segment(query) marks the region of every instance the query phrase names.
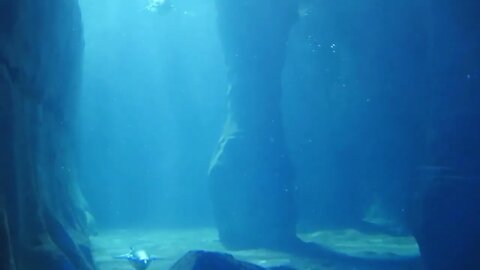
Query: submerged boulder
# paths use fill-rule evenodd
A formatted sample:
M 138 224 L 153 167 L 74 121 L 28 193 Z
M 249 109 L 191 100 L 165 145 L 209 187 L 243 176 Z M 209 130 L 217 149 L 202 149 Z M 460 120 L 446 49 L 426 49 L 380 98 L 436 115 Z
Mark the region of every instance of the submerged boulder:
M 418 243 L 422 258 L 427 270 L 448 270 L 452 269 L 473 270 L 480 269 L 480 250 L 477 246 L 480 242 L 480 181 L 469 178 L 438 176 L 431 179 L 427 179 L 417 193 L 412 206 L 412 230 Z
M 213 252 L 205 251 L 201 251 L 190 251 L 186 254 L 179 260 L 169 269 L 174 270 L 206 270 L 204 269 L 213 270 L 265 270 L 265 268 L 258 266 L 254 264 L 242 261 L 235 259 L 232 255 L 224 253 Z

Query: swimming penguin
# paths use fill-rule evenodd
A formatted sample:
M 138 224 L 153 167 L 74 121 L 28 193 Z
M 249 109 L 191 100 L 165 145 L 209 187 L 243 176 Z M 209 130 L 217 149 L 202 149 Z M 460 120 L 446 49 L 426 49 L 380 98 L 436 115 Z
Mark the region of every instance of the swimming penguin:
M 168 13 L 173 9 L 173 5 L 171 4 L 170 0 L 149 0 L 149 3 L 144 9 L 148 11 L 153 13 L 157 13 L 163 15 Z
M 137 270 L 143 270 L 147 269 L 151 262 L 155 260 L 159 260 L 160 258 L 150 255 L 143 249 L 135 249 L 131 247 L 130 248 L 130 252 L 126 254 L 113 257 L 116 259 L 125 259 Z

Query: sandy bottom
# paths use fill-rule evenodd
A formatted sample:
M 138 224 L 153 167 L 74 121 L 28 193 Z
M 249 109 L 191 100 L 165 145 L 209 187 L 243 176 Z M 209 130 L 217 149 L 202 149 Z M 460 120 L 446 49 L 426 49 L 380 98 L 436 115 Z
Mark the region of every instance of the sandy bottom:
M 95 260 L 100 270 L 132 270 L 131 266 L 124 260 L 113 259 L 113 256 L 127 253 L 130 246 L 146 249 L 150 254 L 158 256 L 163 260 L 153 261 L 148 270 L 169 269 L 172 264 L 188 251 L 197 249 L 232 253 L 236 258 L 252 262 L 265 267 L 287 265 L 298 269 L 319 270 L 323 269 L 334 270 L 363 270 L 380 269 L 367 266 L 351 265 L 336 261 L 315 260 L 298 257 L 283 253 L 260 249 L 253 250 L 229 252 L 223 248 L 214 229 L 207 228 L 205 229 L 175 230 L 114 230 L 102 231 L 96 236 L 91 238 Z M 299 235 L 302 239 L 331 247 L 339 251 L 355 255 L 372 256 L 384 255 L 403 257 L 418 255 L 418 247 L 413 237 L 396 237 L 385 235 L 366 235 L 353 230 L 339 230 L 337 231 L 321 231 Z M 398 267 L 382 266 L 380 270 L 393 269 L 403 269 Z

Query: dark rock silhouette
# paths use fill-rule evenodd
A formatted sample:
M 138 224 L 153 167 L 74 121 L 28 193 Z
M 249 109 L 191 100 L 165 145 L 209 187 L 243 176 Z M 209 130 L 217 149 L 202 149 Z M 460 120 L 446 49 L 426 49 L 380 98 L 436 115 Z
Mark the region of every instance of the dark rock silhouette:
M 70 269 L 89 270 L 94 269 L 88 241 L 86 204 L 76 182 L 76 164 L 74 150 L 74 123 L 83 48 L 82 24 L 78 2 L 53 0 L 47 1 L 15 0 L 0 1 L 0 205 L 0 268 L 5 270 Z
M 288 266 L 278 266 L 266 268 L 247 262 L 236 259 L 235 257 L 229 254 L 225 253 L 206 251 L 198 250 L 194 250 L 187 253 L 174 264 L 170 269 L 173 270 L 202 270 L 206 269 L 213 270 L 296 270 Z
M 230 86 L 228 90 L 229 106 L 229 114 L 216 152 L 211 165 L 210 174 L 211 194 L 216 222 L 222 244 L 230 248 L 235 249 L 278 246 L 295 238 L 296 213 L 293 198 L 293 169 L 285 143 L 280 104 L 281 98 L 281 75 L 289 31 L 296 18 L 296 6 L 295 1 L 288 0 L 280 2 L 267 0 L 257 1 L 241 1 L 217 0 L 219 31 L 223 45 L 227 65 Z
M 415 195 L 412 206 L 411 226 L 418 243 L 422 258 L 427 269 L 443 270 L 452 269 L 472 270 L 477 269 L 480 264 L 480 251 L 477 246 L 480 241 L 480 208 L 478 204 L 480 197 L 480 180 L 441 175 L 427 179 L 420 179 L 424 182 Z
M 213 252 L 205 251 L 191 251 L 186 254 L 173 265 L 170 269 L 173 270 L 201 270 L 205 269 L 214 270 L 264 270 L 265 268 L 256 265 L 251 263 L 245 262 L 235 259 L 232 255 L 224 253 Z

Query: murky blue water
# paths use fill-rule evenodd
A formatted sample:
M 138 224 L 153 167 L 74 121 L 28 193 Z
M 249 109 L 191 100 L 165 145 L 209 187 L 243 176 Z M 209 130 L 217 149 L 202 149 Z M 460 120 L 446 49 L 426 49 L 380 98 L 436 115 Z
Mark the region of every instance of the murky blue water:
M 480 96 L 478 18 L 467 12 L 479 6 L 472 1 L 462 1 L 461 5 L 425 1 L 388 2 L 371 0 L 358 2 L 345 1 L 300 1 L 297 20 L 289 32 L 281 78 L 282 94 L 281 108 L 285 143 L 295 171 L 292 187 L 297 211 L 297 231 L 343 252 L 380 252 L 418 254 L 412 227 L 412 199 L 424 182 L 438 176 L 464 178 L 478 181 L 480 156 L 479 100 Z M 81 0 L 85 39 L 83 86 L 80 102 L 80 135 L 81 185 L 100 231 L 112 239 L 123 235 L 111 236 L 114 230 L 150 231 L 169 232 L 180 237 L 187 231 L 216 228 L 210 195 L 208 170 L 228 114 L 228 88 L 231 80 L 218 27 L 216 1 L 172 0 L 168 9 L 150 10 L 161 2 L 141 0 Z M 176 249 L 210 248 L 217 249 L 216 244 L 198 244 L 198 240 L 185 237 Z M 100 233 L 94 242 L 105 248 L 97 254 L 108 253 Z M 276 14 L 269 14 L 264 23 L 277 22 Z M 216 241 L 216 235 L 203 232 L 206 241 Z M 337 242 L 333 240 L 345 234 L 345 230 L 356 230 Z M 382 240 L 388 242 L 389 248 L 377 247 Z M 332 234 L 319 238 L 312 237 L 326 231 Z M 113 249 L 118 251 L 126 241 L 120 241 Z M 267 44 L 269 36 L 255 42 Z M 271 196 L 267 188 L 263 196 Z M 246 32 L 258 30 L 253 27 Z

